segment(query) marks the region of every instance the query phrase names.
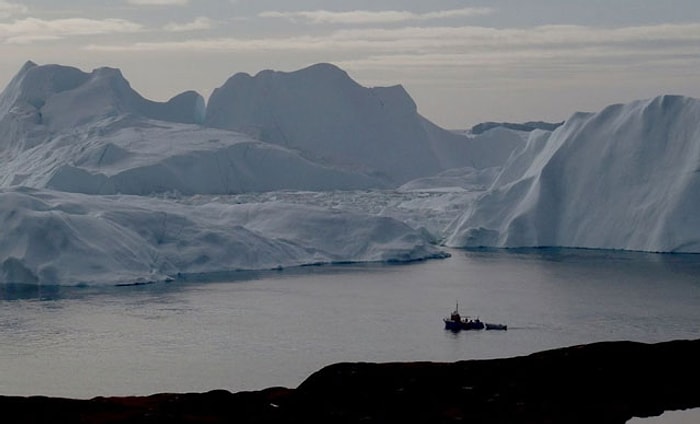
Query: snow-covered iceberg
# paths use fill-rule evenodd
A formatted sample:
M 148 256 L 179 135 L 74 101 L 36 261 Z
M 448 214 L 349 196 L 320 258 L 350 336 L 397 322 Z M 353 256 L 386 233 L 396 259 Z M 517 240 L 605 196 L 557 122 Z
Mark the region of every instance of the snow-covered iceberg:
M 700 252 L 700 109 L 700 99 L 667 95 L 648 100 L 610 106 L 598 113 L 576 113 L 554 132 L 533 131 L 526 146 L 506 163 L 490 190 L 473 203 L 463 215 L 451 225 L 446 243 L 450 246 L 532 247 L 553 246 L 631 250 L 661 252 Z
M 417 114 L 416 106 L 402 87 L 364 89 L 332 65 L 318 65 L 292 73 L 265 71 L 254 77 L 238 73 L 213 94 L 206 109 L 200 95 L 188 91 L 162 104 L 141 98 L 116 69 L 101 68 L 89 73 L 57 65 L 38 66 L 28 61 L 0 96 L 0 283 L 67 284 L 111 284 L 166 280 L 179 275 L 274 268 L 322 263 L 420 260 L 444 255 L 432 242 L 443 239 L 448 246 L 534 247 L 550 246 L 700 253 L 700 100 L 670 96 L 609 107 L 597 114 L 576 114 L 554 131 L 535 130 L 528 134 L 497 127 L 478 135 L 462 135 L 439 128 Z M 390 193 L 363 190 L 401 186 Z
M 347 190 L 395 187 L 414 178 L 431 176 L 447 169 L 462 167 L 484 168 L 502 165 L 512 152 L 525 144 L 517 133 L 498 128 L 478 136 L 466 136 L 441 129 L 419 115 L 415 103 L 401 86 L 372 88 L 362 87 L 333 65 L 320 64 L 292 73 L 264 71 L 254 77 L 238 73 L 213 93 L 206 108 L 202 96 L 190 90 L 164 102 L 153 102 L 140 96 L 116 68 L 100 68 L 88 73 L 69 66 L 25 64 L 0 95 L 0 167 L 0 187 L 24 186 L 94 194 L 147 194 L 163 192 L 226 194 L 287 189 L 300 190 Z
M 39 66 L 28 62 L 0 95 L 0 164 L 4 170 L 0 177 L 0 187 L 23 186 L 93 194 L 147 194 L 165 192 L 178 192 L 184 194 L 218 193 L 222 194 L 285 189 L 327 190 L 384 187 L 385 183 L 377 178 L 316 163 L 287 148 L 262 142 L 232 131 L 204 128 L 196 123 L 203 121 L 205 111 L 203 98 L 194 92 L 186 92 L 165 103 L 151 102 L 134 92 L 118 70 L 103 67 L 87 74 L 75 68 L 56 65 Z
M 196 205 L 149 197 L 131 196 L 99 196 L 19 188 L 0 190 L 0 283 L 67 284 L 86 284 L 91 285 L 162 281 L 184 274 L 266 269 L 312 264 L 346 262 L 411 261 L 445 256 L 423 234 L 394 219 L 279 202 L 240 204 L 208 203 Z
M 108 284 L 166 280 L 178 274 L 222 272 L 243 269 L 263 269 L 321 263 L 419 260 L 443 255 L 427 235 L 391 218 L 281 202 L 230 204 L 213 200 L 205 202 L 165 200 L 150 196 L 159 192 L 178 196 L 262 192 L 276 190 L 329 190 L 386 187 L 386 179 L 350 169 L 324 164 L 289 148 L 261 141 L 238 132 L 202 126 L 206 111 L 201 96 L 189 91 L 163 103 L 146 100 L 135 92 L 117 69 L 99 68 L 89 73 L 59 65 L 37 65 L 29 61 L 0 95 L 0 223 L 0 283 L 71 284 Z
M 502 131 L 499 137 L 465 137 L 438 127 L 420 115 L 414 102 L 402 86 L 365 88 L 354 81 L 343 71 L 331 64 L 318 64 L 293 72 L 263 71 L 254 76 L 243 73 L 235 74 L 221 87 L 214 90 L 207 104 L 206 126 L 241 131 L 268 142 L 300 150 L 304 156 L 333 166 L 384 176 L 397 186 L 415 178 L 430 176 L 447 169 L 470 166 L 478 169 L 502 165 L 514 149 L 522 147 L 522 141 L 514 132 Z
M 40 124 L 53 132 L 70 129 L 85 123 L 111 116 L 123 114 L 132 114 L 162 121 L 185 123 L 200 123 L 204 120 L 205 108 L 204 99 L 198 93 L 191 91 L 182 93 L 163 103 L 147 100 L 134 91 L 118 69 L 103 67 L 87 73 L 73 67 L 58 65 L 45 65 L 41 66 L 29 61 L 20 70 L 0 95 L 0 117 L 5 117 L 9 111 L 14 114 L 31 115 L 35 124 Z
M 175 192 L 186 195 L 197 194 L 224 194 L 289 189 L 324 190 L 382 187 L 382 182 L 367 176 L 317 164 L 286 148 L 258 141 L 236 132 L 200 128 L 196 126 L 121 116 L 107 119 L 76 129 L 73 133 L 50 136 L 40 147 L 16 152 L 13 158 L 3 164 L 4 173 L 0 178 L 0 185 L 5 187 L 17 185 L 91 194 L 129 194 L 146 195 L 154 193 Z

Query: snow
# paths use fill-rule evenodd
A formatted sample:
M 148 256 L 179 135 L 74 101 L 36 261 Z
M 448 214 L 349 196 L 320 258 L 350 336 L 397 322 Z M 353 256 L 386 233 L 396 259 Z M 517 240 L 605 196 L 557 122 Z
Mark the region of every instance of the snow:
M 181 202 L 193 205 L 212 203 L 239 204 L 256 203 L 278 203 L 302 205 L 352 213 L 394 218 L 421 232 L 426 238 L 437 244 L 446 237 L 444 231 L 481 192 L 469 192 L 459 188 L 435 188 L 408 191 L 390 190 L 334 191 L 284 191 L 249 193 L 227 196 L 216 196 L 200 195 L 177 199 Z
M 99 196 L 20 188 L 0 191 L 0 277 L 0 283 L 67 284 L 126 284 L 169 280 L 183 275 L 244 270 L 268 269 L 313 264 L 345 262 L 410 261 L 445 256 L 424 235 L 395 219 L 281 202 L 235 204 L 212 202 L 195 205 L 182 203 L 172 200 L 138 196 Z
M 602 249 L 615 249 L 660 252 L 700 252 L 700 216 L 696 213 L 700 205 L 700 100 L 678 96 L 661 96 L 654 99 L 610 106 L 595 114 L 578 113 L 572 116 L 564 125 L 553 132 L 536 131 L 532 133 L 524 149 L 513 156 L 504 166 L 491 189 L 474 202 L 448 230 L 447 246 L 533 247 L 554 246 Z
M 492 185 L 495 178 L 499 175 L 501 168 L 497 167 L 482 169 L 476 169 L 469 167 L 464 168 L 455 168 L 444 171 L 434 176 L 416 179 L 409 182 L 399 187 L 398 191 L 418 191 L 422 192 L 429 191 L 458 191 L 475 192 L 484 191 Z

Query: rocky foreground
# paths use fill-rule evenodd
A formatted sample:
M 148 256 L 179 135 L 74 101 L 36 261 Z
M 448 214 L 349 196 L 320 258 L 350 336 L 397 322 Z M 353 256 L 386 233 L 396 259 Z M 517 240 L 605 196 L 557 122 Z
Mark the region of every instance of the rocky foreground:
M 631 418 L 659 415 L 665 411 L 700 407 L 700 340 L 688 341 L 681 340 L 654 344 L 627 342 L 606 342 L 559 349 L 508 359 L 462 361 L 454 363 L 342 363 L 329 366 L 312 375 L 296 389 L 271 388 L 260 391 L 235 393 L 219 390 L 206 393 L 158 394 L 146 397 L 100 397 L 89 400 L 76 400 L 41 397 L 0 397 L 1 422 L 34 423 L 272 423 L 290 422 L 313 423 L 567 423 L 623 424 Z

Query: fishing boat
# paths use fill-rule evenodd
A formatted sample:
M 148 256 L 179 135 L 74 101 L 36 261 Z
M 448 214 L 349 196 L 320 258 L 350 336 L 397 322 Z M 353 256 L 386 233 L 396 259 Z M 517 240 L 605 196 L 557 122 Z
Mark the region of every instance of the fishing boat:
M 445 325 L 445 329 L 456 332 L 463 330 L 507 330 L 507 325 L 503 324 L 489 323 L 482 322 L 479 318 L 462 317 L 459 312 L 457 302 L 455 310 L 451 313 L 449 317 L 442 319 Z

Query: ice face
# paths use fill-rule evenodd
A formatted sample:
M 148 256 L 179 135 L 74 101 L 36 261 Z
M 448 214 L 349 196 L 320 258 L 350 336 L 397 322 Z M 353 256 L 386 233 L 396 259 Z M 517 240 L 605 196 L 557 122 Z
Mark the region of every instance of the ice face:
M 455 223 L 447 244 L 454 246 L 492 246 L 501 247 L 556 246 L 671 252 L 700 252 L 700 216 L 696 212 L 700 204 L 700 100 L 678 96 L 661 96 L 654 99 L 610 106 L 595 114 L 575 114 L 561 127 L 551 133 L 537 131 L 531 135 L 526 147 L 506 164 L 490 191 L 481 198 Z

